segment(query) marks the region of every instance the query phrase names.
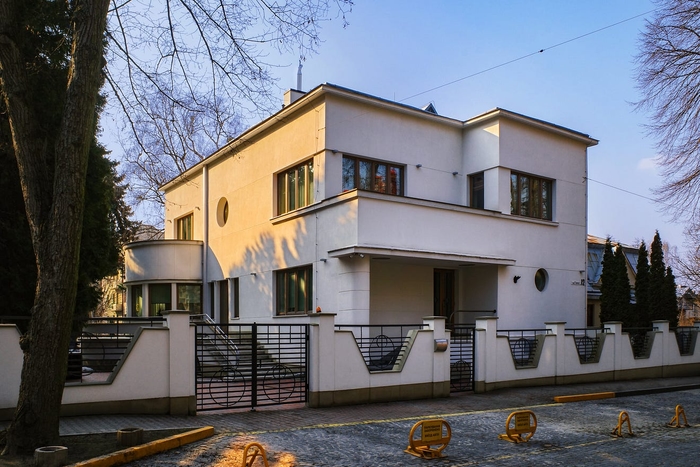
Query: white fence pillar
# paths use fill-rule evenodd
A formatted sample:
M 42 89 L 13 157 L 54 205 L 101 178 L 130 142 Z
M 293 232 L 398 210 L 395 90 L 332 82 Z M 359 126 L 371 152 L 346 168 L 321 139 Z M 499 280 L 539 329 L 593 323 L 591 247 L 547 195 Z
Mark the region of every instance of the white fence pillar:
M 567 362 L 564 357 L 566 349 L 565 348 L 566 341 L 565 332 L 565 328 L 566 322 L 545 322 L 545 326 L 555 338 L 555 350 L 554 361 L 555 365 L 554 374 L 555 377 L 566 373 L 566 368 Z
M 195 336 L 194 327 L 190 326 L 189 311 L 174 310 L 163 312 L 169 332 L 169 377 L 170 415 L 183 415 L 194 414 L 196 410 L 195 375 Z
M 335 350 L 336 346 L 335 337 L 335 313 L 315 313 L 310 315 L 310 324 L 309 369 L 309 406 L 314 407 L 331 405 L 332 401 L 321 400 L 324 394 L 331 394 L 335 389 Z
M 437 351 L 433 352 L 433 375 L 432 379 L 434 387 L 434 393 L 441 394 L 447 397 L 450 392 L 450 353 L 449 346 L 443 351 Z M 433 339 L 437 346 L 439 342 L 445 340 L 449 345 L 449 331 L 446 331 L 445 326 L 446 318 L 437 316 L 428 316 L 423 318 L 423 324 L 433 331 Z
M 499 363 L 499 357 L 497 354 L 497 327 L 498 317 L 477 317 L 475 321 L 475 392 L 484 392 L 487 384 L 496 380 L 496 370 Z

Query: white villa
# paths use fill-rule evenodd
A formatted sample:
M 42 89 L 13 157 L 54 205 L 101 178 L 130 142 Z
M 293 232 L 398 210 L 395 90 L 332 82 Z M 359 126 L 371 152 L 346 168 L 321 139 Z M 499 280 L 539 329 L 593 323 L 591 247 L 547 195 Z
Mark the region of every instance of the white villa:
M 307 92 L 288 90 L 282 110 L 253 127 L 162 188 L 166 197 L 165 239 L 131 243 L 126 251 L 127 316 L 151 316 L 173 308 L 208 314 L 217 322 L 284 323 L 287 319 L 308 320 L 307 314 L 319 311 L 336 314 L 336 324 L 419 324 L 425 315 L 444 316 L 453 323 L 473 323 L 476 316 L 497 316 L 499 329 L 540 328 L 543 322 L 566 322 L 568 327 L 586 327 L 587 191 L 587 149 L 598 141 L 580 132 L 498 108 L 464 121 L 438 115 L 431 104 L 423 110 L 330 84 L 323 84 Z

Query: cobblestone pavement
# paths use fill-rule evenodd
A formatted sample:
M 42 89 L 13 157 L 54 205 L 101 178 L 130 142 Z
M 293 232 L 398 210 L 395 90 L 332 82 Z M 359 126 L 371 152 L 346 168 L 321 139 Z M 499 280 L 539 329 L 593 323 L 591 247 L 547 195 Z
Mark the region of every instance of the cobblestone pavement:
M 700 378 L 685 379 L 503 390 L 485 394 L 465 394 L 439 400 L 403 402 L 323 409 L 298 409 L 202 415 L 193 418 L 200 424 L 216 426 L 217 434 L 210 439 L 132 463 L 128 466 L 241 466 L 244 445 L 255 441 L 265 447 L 271 466 L 472 466 L 495 466 L 560 465 L 583 466 L 617 465 L 626 466 L 685 466 L 698 464 L 697 446 L 700 439 L 700 389 L 666 392 L 658 392 L 659 387 L 700 382 Z M 405 453 L 411 428 L 418 420 L 441 417 L 451 425 L 452 440 L 444 451 L 446 459 L 424 460 Z M 515 444 L 499 439 L 498 435 L 505 432 L 505 421 L 512 410 L 531 409 L 537 416 L 538 425 L 536 433 L 528 443 Z M 563 404 L 553 402 L 554 395 L 612 391 L 644 390 L 654 388 L 651 394 Z M 615 437 L 611 435 L 622 410 L 628 412 L 634 436 Z M 682 405 L 691 425 L 687 428 L 671 428 L 667 426 L 675 414 L 676 405 Z M 255 465 L 264 465 L 259 458 Z
M 61 419 L 61 434 L 108 432 L 127 427 L 150 429 L 214 426 L 217 434 L 208 439 L 129 464 L 133 466 L 241 466 L 244 446 L 253 441 L 264 446 L 271 466 L 472 466 L 518 466 L 541 465 L 602 466 L 684 466 L 700 464 L 697 446 L 700 441 L 700 377 L 499 390 L 483 394 L 465 393 L 442 399 L 319 409 L 296 407 L 273 410 L 244 411 L 201 414 L 195 417 L 149 416 L 109 416 L 65 417 Z M 446 458 L 433 460 L 419 459 L 404 452 L 411 428 L 418 420 L 441 417 L 450 424 L 453 438 L 444 451 Z M 515 444 L 498 439 L 498 435 L 505 432 L 505 422 L 510 412 L 523 409 L 532 410 L 537 416 L 538 428 L 529 443 Z M 580 394 L 610 391 L 626 397 L 562 404 L 552 402 L 555 395 Z M 629 415 L 634 436 L 614 437 L 610 434 L 624 409 Z M 674 417 L 676 405 L 683 405 L 691 428 L 670 428 L 665 425 Z M 630 396 L 635 391 L 649 393 Z M 254 465 L 264 465 L 259 458 Z

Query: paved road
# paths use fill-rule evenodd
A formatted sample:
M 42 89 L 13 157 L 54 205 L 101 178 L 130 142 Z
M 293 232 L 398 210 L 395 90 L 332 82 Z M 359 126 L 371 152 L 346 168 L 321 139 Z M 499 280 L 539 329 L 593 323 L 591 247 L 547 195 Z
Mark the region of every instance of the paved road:
M 700 382 L 696 379 L 662 380 L 604 385 L 512 389 L 485 394 L 465 394 L 447 399 L 324 409 L 297 409 L 204 415 L 180 419 L 179 424 L 216 426 L 217 434 L 207 440 L 129 464 L 133 466 L 241 466 L 243 448 L 249 442 L 259 442 L 265 447 L 271 466 L 472 466 L 539 466 L 560 465 L 583 466 L 691 466 L 700 464 L 700 389 L 655 393 L 645 395 L 563 404 L 552 402 L 552 395 L 603 390 L 614 391 Z M 410 429 L 419 419 L 442 418 L 452 427 L 452 440 L 445 450 L 446 458 L 437 460 L 423 460 L 405 453 Z M 498 435 L 505 432 L 505 421 L 510 412 L 522 409 L 532 410 L 538 418 L 538 430 L 528 443 L 514 444 L 498 439 Z M 624 409 L 629 415 L 634 436 L 614 437 L 610 434 Z M 665 425 L 673 418 L 677 404 L 683 405 L 691 428 L 670 428 Z M 264 465 L 259 458 L 255 465 Z

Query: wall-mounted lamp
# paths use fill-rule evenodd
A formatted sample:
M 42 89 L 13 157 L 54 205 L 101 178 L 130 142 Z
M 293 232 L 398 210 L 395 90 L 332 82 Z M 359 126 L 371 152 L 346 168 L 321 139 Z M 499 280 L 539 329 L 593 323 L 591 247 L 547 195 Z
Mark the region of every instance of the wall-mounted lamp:
M 359 254 L 360 258 L 364 258 L 364 254 L 361 253 Z
M 249 274 L 252 276 L 255 277 L 257 276 L 257 273 L 253 272 Z
M 522 277 L 517 275 L 513 277 L 513 282 L 516 283 L 517 283 L 520 278 Z
M 334 154 L 337 154 L 338 152 L 338 150 L 334 149 L 333 149 L 330 151 Z
M 459 172 L 455 171 L 453 172 L 452 173 L 453 177 L 454 176 L 458 175 L 458 173 Z
M 326 261 L 327 263 L 327 259 L 325 258 L 321 258 L 320 261 L 325 263 Z
M 416 168 L 421 168 L 422 166 L 422 164 L 416 164 Z

